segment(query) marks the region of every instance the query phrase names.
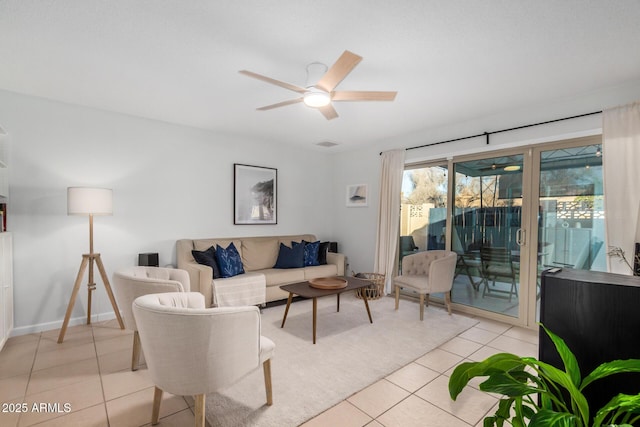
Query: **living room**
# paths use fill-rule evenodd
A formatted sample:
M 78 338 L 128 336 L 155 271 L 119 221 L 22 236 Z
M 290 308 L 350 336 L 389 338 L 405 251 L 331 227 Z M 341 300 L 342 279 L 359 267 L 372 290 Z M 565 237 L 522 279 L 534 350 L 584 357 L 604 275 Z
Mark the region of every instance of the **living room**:
M 465 97 L 466 85 L 455 79 L 449 88 L 433 77 L 433 87 L 419 94 L 428 105 L 437 94 L 442 103 L 405 113 L 415 119 L 399 130 L 393 106 L 403 104 L 402 75 L 384 76 L 385 58 L 363 37 L 345 36 L 322 47 L 323 53 L 302 55 L 315 41 L 298 42 L 299 64 L 273 56 L 268 61 L 274 69 L 260 68 L 245 50 L 233 64 L 232 87 L 244 86 L 242 110 L 222 99 L 196 106 L 200 113 L 188 125 L 167 115 L 146 116 L 133 113 L 137 103 L 188 105 L 190 94 L 173 87 L 169 81 L 144 82 L 153 72 L 136 74 L 123 84 L 124 91 L 142 86 L 142 94 L 123 102 L 120 110 L 110 110 L 104 105 L 91 105 L 90 96 L 100 86 L 108 100 L 108 80 L 100 79 L 143 64 L 97 45 L 83 51 L 63 48 L 70 39 L 83 38 L 79 21 L 94 15 L 83 8 L 76 18 L 69 9 L 68 22 L 75 32 L 48 33 L 58 26 L 43 18 L 20 30 L 16 26 L 29 24 L 28 13 L 48 15 L 32 4 L 23 11 L 14 1 L 0 4 L 0 49 L 5 64 L 0 72 L 0 124 L 7 147 L 9 180 L 7 230 L 13 233 L 14 337 L 60 328 L 81 258 L 88 248 L 87 219 L 67 215 L 66 188 L 72 186 L 92 186 L 113 188 L 113 216 L 95 217 L 95 250 L 101 253 L 108 273 L 136 264 L 139 253 L 158 252 L 160 266 L 175 265 L 177 239 L 229 236 L 261 236 L 311 233 L 323 240 L 338 241 L 339 251 L 347 256 L 347 272 L 368 272 L 374 269 L 380 174 L 380 151 L 409 147 L 626 105 L 640 99 L 640 67 L 635 52 L 640 32 L 630 25 L 639 15 L 637 2 L 624 2 L 618 6 L 590 4 L 594 9 L 614 9 L 606 28 L 594 32 L 614 35 L 623 47 L 607 51 L 599 44 L 590 48 L 594 36 L 589 31 L 589 41 L 577 41 L 579 25 L 572 25 L 575 45 L 582 47 L 580 56 L 564 50 L 548 59 L 549 63 L 562 57 L 586 69 L 606 60 L 610 63 L 578 79 L 585 84 L 572 86 L 571 81 L 540 66 L 536 75 L 549 74 L 544 98 L 542 88 L 531 86 L 541 80 L 524 80 L 518 95 L 495 94 L 503 104 L 482 107 L 480 100 L 492 98 L 494 93 L 477 90 Z M 377 79 L 358 81 L 356 72 L 343 81 L 363 89 L 398 90 L 398 100 L 388 103 L 342 103 L 336 108 L 342 115 L 328 122 L 319 114 L 293 105 L 277 111 L 255 111 L 256 107 L 287 98 L 288 92 L 236 74 L 242 67 L 284 80 L 292 68 L 303 68 L 312 60 L 333 61 L 347 48 L 364 56 L 357 72 L 377 74 Z M 492 136 L 489 146 L 483 137 L 406 152 L 406 162 L 435 159 L 602 133 L 602 117 L 597 115 Z M 278 176 L 278 221 L 275 225 L 233 225 L 233 163 L 276 168 Z M 354 184 L 368 184 L 368 207 L 352 208 L 345 205 L 345 188 Z M 102 286 L 97 286 L 92 309 L 97 321 L 113 319 L 113 311 Z M 65 58 L 52 69 L 49 56 L 22 57 L 15 50 L 27 51 L 40 43 L 61 49 L 47 54 Z M 238 115 L 235 133 L 205 118 L 229 109 Z M 393 133 L 375 126 L 376 134 L 366 133 L 367 142 L 349 143 L 368 122 L 385 125 L 385 120 Z M 73 311 L 72 325 L 83 324 L 88 305 L 83 291 Z M 482 72 L 468 78 L 477 83 L 501 63 L 481 62 Z M 79 71 L 61 66 L 75 55 L 86 59 Z M 289 132 L 295 121 L 309 126 L 309 134 Z M 461 84 L 454 97 L 462 106 L 444 102 L 447 92 Z M 65 96 L 56 96 L 55 88 L 77 80 L 81 85 L 64 88 Z M 212 80 L 219 78 L 215 62 L 204 64 Z M 409 12 L 399 8 L 394 15 L 395 29 Z M 562 6 L 551 24 L 566 19 L 568 6 Z M 314 144 L 332 138 L 340 145 L 327 149 Z M 31 80 L 27 77 L 38 70 L 52 79 Z M 95 66 L 105 69 L 96 81 L 88 77 Z M 543 39 L 539 50 L 552 49 L 553 40 Z M 247 49 L 264 64 L 260 47 Z M 386 7 L 382 8 L 375 22 L 383 26 Z M 188 75 L 189 67 L 179 57 L 180 72 Z M 267 122 L 269 133 L 262 137 L 259 125 Z M 526 55 L 539 55 L 538 46 L 530 47 Z M 219 51 L 233 50 L 225 38 Z M 461 58 L 456 69 L 472 67 Z M 406 68 L 421 67 L 404 58 Z M 284 35 L 269 42 L 284 44 Z M 155 36 L 147 34 L 145 42 L 151 44 Z M 358 108 L 373 115 L 360 117 Z M 270 25 L 262 23 L 260 30 L 267 32 Z M 431 53 L 414 48 L 422 57 Z M 124 30 L 124 45 L 131 35 Z M 166 93 L 151 91 L 164 86 Z M 228 9 L 214 11 L 224 16 Z M 244 122 L 250 132 L 241 132 Z M 586 22 L 592 24 L 594 11 Z M 263 90 L 257 98 L 252 92 Z

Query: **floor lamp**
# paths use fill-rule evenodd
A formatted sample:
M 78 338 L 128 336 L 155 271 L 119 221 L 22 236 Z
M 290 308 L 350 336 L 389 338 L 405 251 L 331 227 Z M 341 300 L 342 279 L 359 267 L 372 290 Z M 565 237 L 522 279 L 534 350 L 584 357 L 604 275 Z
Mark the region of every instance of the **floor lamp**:
M 66 313 L 62 328 L 57 342 L 62 344 L 85 271 L 89 268 L 88 287 L 87 325 L 91 323 L 91 316 L 92 294 L 96 287 L 94 280 L 94 261 L 97 266 L 121 329 L 125 329 L 103 264 L 99 253 L 93 253 L 93 215 L 112 215 L 112 190 L 103 188 L 69 187 L 67 191 L 67 199 L 68 215 L 89 215 L 89 220 L 90 250 L 88 254 L 83 254 L 80 267 Z

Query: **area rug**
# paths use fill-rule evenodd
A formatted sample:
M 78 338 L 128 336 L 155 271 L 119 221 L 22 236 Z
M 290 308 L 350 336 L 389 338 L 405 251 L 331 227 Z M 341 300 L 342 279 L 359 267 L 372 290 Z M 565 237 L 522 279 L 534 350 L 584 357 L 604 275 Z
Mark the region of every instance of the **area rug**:
M 332 296 L 318 299 L 317 344 L 312 344 L 312 300 L 297 301 L 291 305 L 284 329 L 280 327 L 285 306 L 265 308 L 262 313 L 262 334 L 276 342 L 275 356 L 272 360 L 273 406 L 266 406 L 262 369 L 256 371 L 229 388 L 207 396 L 205 417 L 212 427 L 232 427 L 243 426 L 280 427 L 297 426 L 389 374 L 411 362 L 476 324 L 476 320 L 457 314 L 449 316 L 444 308 L 430 306 L 425 309 L 424 321 L 419 321 L 419 307 L 416 301 L 401 299 L 399 311 L 394 311 L 394 298 L 386 297 L 369 302 L 374 324 L 369 323 L 363 301 L 349 293 L 341 296 L 340 312 L 336 312 L 336 298 Z

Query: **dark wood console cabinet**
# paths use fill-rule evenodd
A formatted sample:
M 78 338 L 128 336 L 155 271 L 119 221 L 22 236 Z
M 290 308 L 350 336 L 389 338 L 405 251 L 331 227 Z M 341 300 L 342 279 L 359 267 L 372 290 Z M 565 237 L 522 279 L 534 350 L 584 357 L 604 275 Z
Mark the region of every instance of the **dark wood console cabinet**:
M 618 359 L 640 358 L 640 277 L 628 276 L 617 274 L 568 269 L 553 274 L 543 272 L 541 285 L 540 322 L 563 339 L 576 356 L 583 378 L 601 363 Z M 634 394 L 640 393 L 640 373 L 614 375 L 591 384 L 585 390 L 585 395 L 590 405 L 591 417 L 617 393 Z M 539 359 L 558 367 L 564 366 L 553 344 L 541 328 L 540 328 Z

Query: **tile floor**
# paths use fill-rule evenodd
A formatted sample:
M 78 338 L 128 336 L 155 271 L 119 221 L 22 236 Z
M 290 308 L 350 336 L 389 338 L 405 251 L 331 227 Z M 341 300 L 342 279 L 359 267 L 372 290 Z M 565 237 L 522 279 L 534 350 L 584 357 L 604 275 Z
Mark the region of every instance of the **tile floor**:
M 57 344 L 58 330 L 10 338 L 0 354 L 0 426 L 138 426 L 150 425 L 153 386 L 144 367 L 134 372 L 130 371 L 132 333 L 118 329 L 115 320 L 88 326 L 77 326 L 68 329 L 63 344 Z M 494 353 L 506 351 L 522 355 L 537 356 L 537 332 L 482 319 L 479 324 L 395 372 L 355 394 L 306 423 L 304 427 L 324 426 L 339 427 L 362 426 L 376 427 L 481 426 L 483 417 L 496 406 L 497 398 L 468 387 L 455 402 L 450 400 L 447 389 L 448 376 L 455 365 L 465 360 L 481 360 Z M 161 426 L 190 426 L 194 423 L 193 400 L 165 393 L 161 409 Z M 26 412 L 15 412 L 22 406 L 29 408 Z M 41 407 L 42 403 L 54 405 Z

